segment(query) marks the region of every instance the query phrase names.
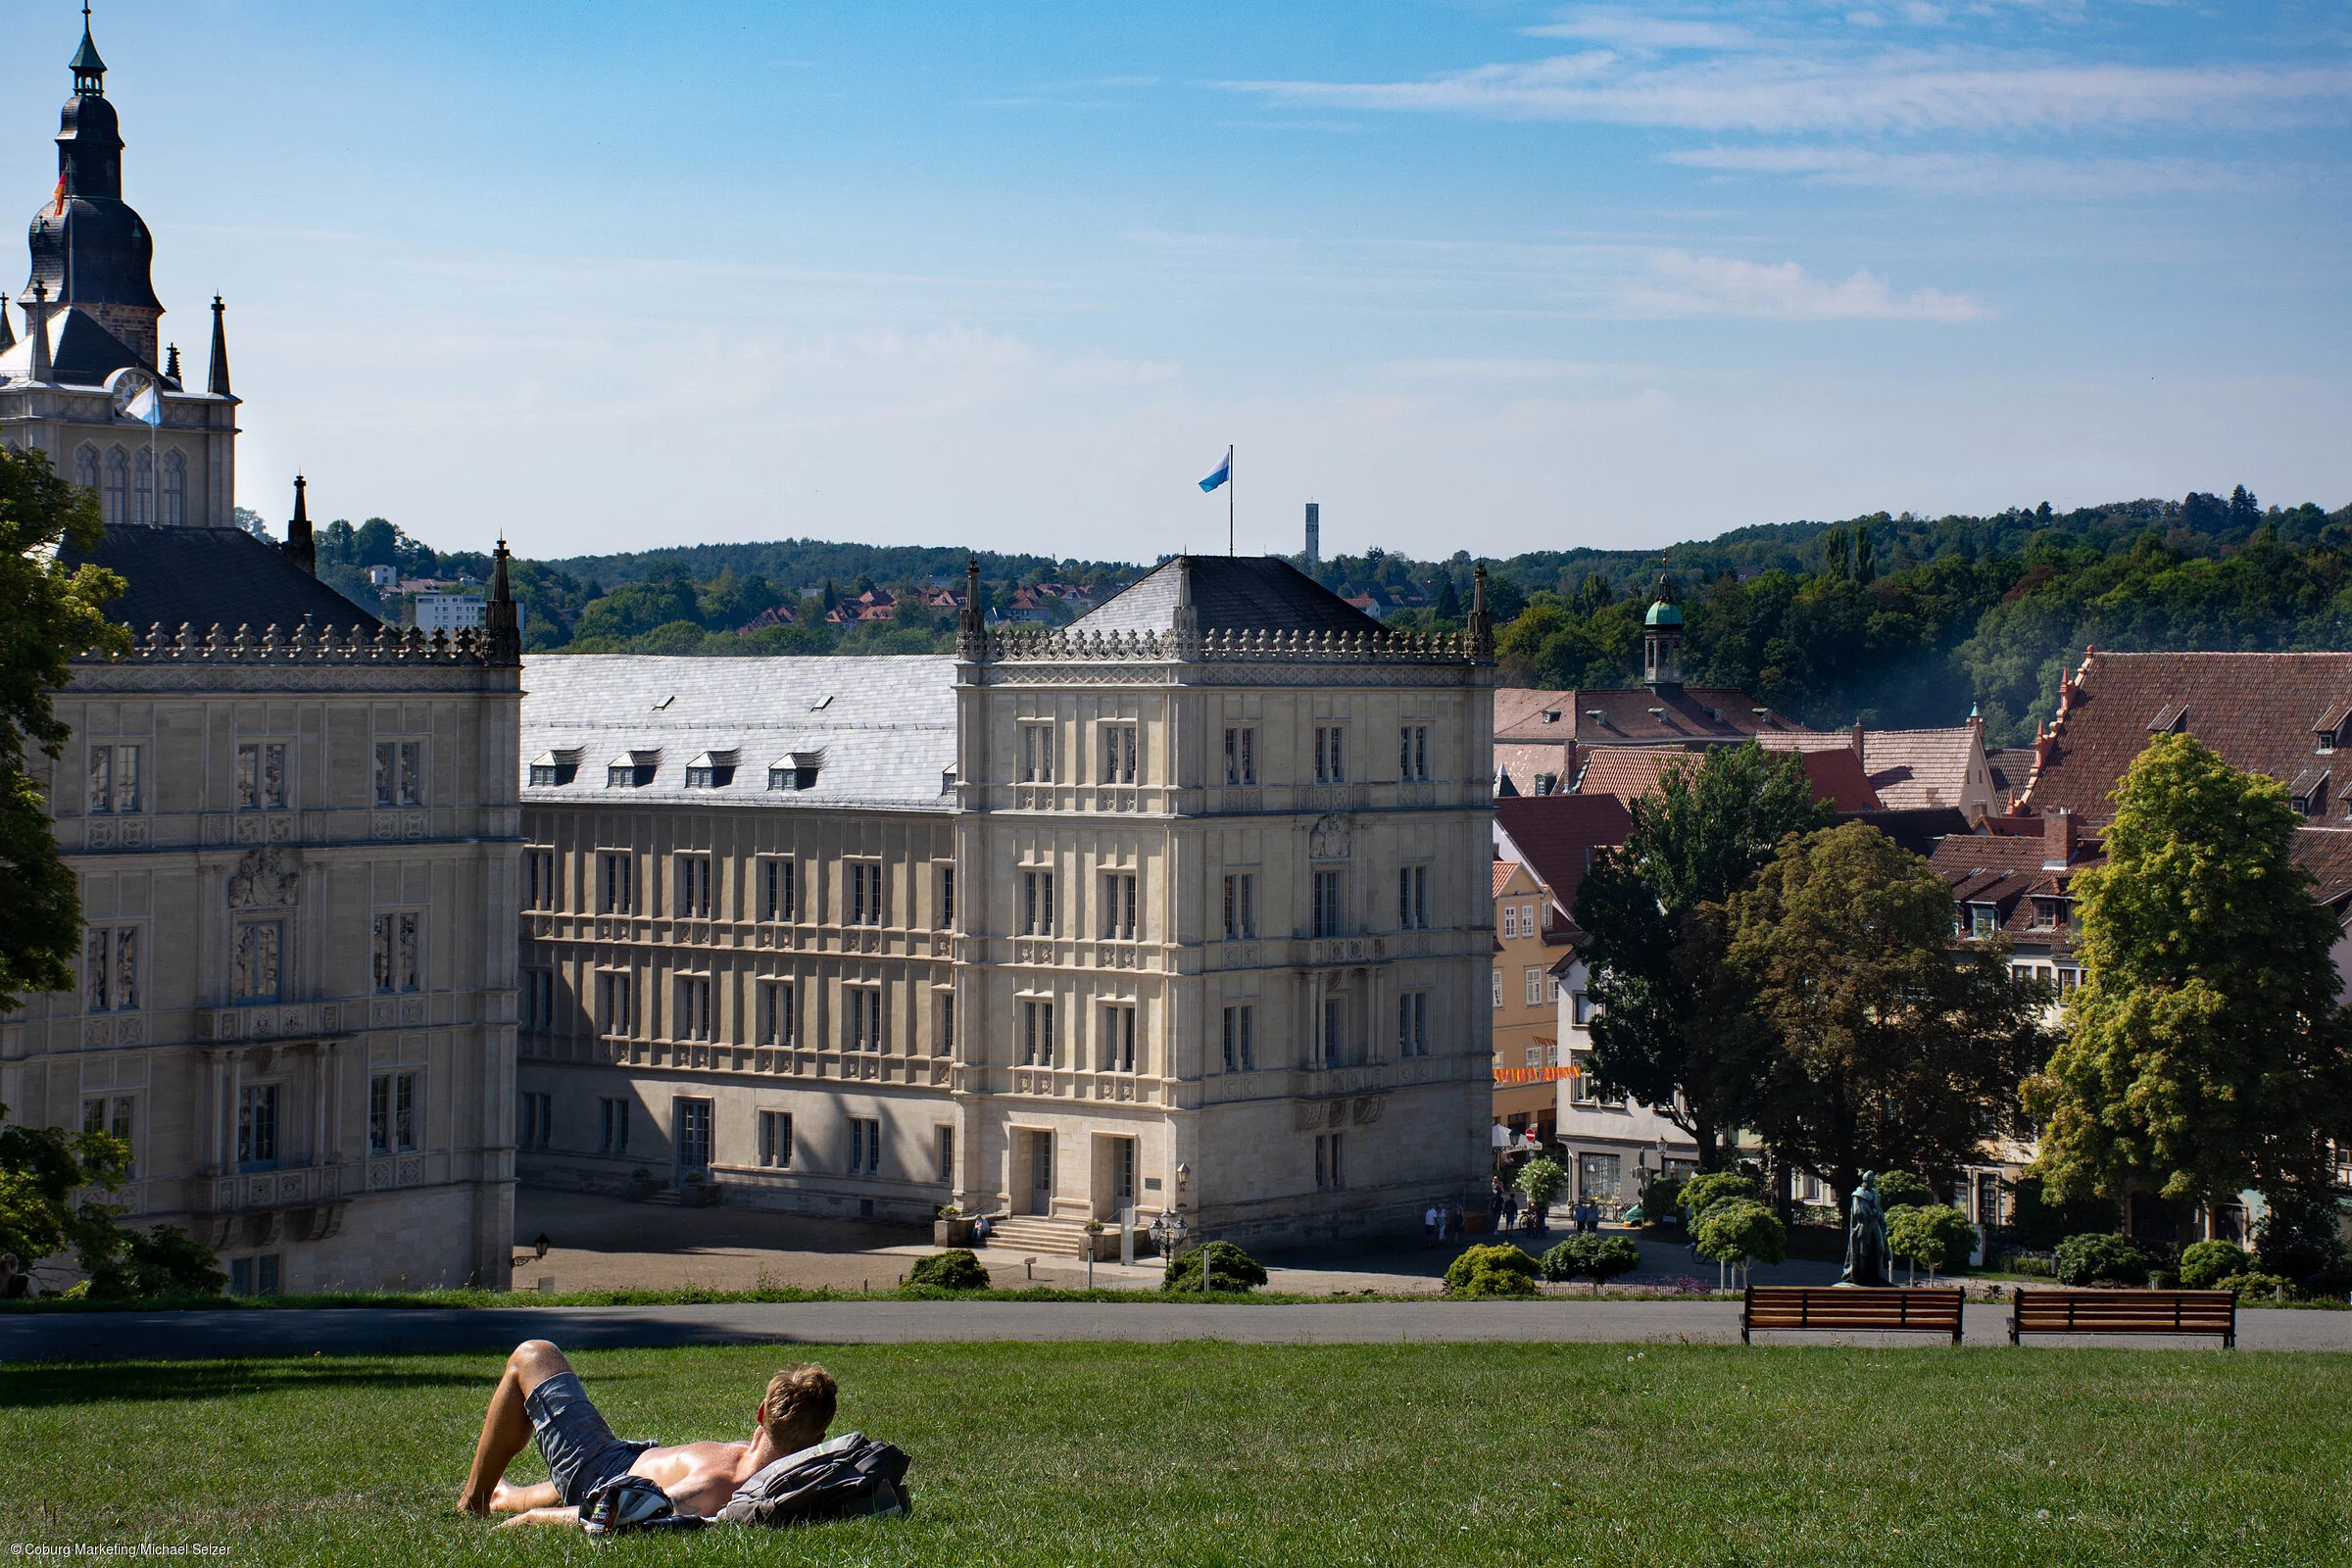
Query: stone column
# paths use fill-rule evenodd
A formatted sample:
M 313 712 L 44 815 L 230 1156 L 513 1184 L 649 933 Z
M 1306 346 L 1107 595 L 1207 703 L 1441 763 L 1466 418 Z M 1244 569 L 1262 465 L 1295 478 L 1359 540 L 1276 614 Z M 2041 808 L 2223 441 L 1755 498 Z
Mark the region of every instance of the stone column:
M 237 1139 L 241 1114 L 241 1071 L 246 1051 L 241 1047 L 231 1049 L 224 1053 L 227 1062 L 227 1078 L 225 1102 L 225 1142 L 223 1171 L 233 1174 L 238 1170 Z

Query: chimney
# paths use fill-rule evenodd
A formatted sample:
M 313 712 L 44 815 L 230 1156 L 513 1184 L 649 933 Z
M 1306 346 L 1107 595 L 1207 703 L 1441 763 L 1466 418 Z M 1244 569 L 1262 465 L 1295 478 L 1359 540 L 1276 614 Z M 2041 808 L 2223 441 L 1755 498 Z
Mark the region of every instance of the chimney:
M 1304 556 L 1308 572 L 1312 575 L 1319 564 L 1319 504 L 1311 501 L 1305 503 L 1304 521 Z
M 1866 764 L 1865 733 L 1864 725 L 1857 720 L 1851 727 L 1849 744 L 1853 755 L 1857 762 Z
M 2059 808 L 2044 815 L 2044 870 L 2064 870 L 2071 862 L 2077 839 L 2077 817 L 2072 813 Z

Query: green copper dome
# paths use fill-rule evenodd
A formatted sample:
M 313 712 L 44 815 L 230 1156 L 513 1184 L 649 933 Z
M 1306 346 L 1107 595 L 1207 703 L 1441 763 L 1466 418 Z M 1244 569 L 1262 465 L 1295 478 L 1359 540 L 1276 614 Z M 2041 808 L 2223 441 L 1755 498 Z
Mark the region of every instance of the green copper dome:
M 1679 608 L 1670 602 L 1661 599 L 1650 606 L 1643 624 L 1647 627 L 1673 626 L 1678 628 L 1684 623 Z

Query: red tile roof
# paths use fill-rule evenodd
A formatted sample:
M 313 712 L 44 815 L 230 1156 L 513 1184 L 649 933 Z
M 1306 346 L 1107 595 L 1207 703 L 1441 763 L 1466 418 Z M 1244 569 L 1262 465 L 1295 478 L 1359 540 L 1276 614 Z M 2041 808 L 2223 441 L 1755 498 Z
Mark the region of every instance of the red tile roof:
M 2111 792 L 2155 733 L 2176 729 L 2194 735 L 2238 769 L 2265 773 L 2286 784 L 2309 770 L 2328 773 L 2317 815 L 2352 814 L 2352 752 L 2320 753 L 2315 728 L 2352 695 L 2352 654 L 2232 653 L 2090 654 L 2062 685 L 2059 714 L 2036 745 L 2044 755 L 2025 801 L 2036 813 L 2065 808 L 2097 823 L 2113 818 Z
M 1507 798 L 1494 802 L 1495 821 L 1504 854 L 1521 859 L 1549 890 L 1561 908 L 1573 912 L 1577 888 L 1594 851 L 1621 844 L 1631 829 L 1631 820 L 1622 802 L 1610 795 L 1564 795 Z
M 1738 689 L 1689 686 L 1655 691 L 1647 687 L 1552 690 L 1502 688 L 1495 691 L 1494 739 L 1512 742 L 1555 742 L 1572 737 L 1586 745 L 1666 744 L 1695 741 L 1737 741 L 1759 732 L 1810 732 L 1807 727 L 1774 710 L 1759 716 L 1757 699 Z
M 1695 767 L 1697 760 L 1690 750 L 1656 747 L 1602 747 L 1585 753 L 1574 788 L 1578 794 L 1615 796 L 1627 805 L 1655 788 L 1665 767 L 1679 758 Z M 1849 749 L 1834 747 L 1799 753 L 1815 797 L 1841 812 L 1879 811 L 1884 805 Z
M 1493 862 L 1493 896 L 1499 896 L 1520 866 L 1520 862 L 1498 858 Z

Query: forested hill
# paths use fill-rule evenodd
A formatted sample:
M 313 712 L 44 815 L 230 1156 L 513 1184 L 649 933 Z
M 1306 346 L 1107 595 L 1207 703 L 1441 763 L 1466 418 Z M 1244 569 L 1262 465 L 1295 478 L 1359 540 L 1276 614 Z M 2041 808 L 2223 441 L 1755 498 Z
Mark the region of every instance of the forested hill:
M 2352 509 L 2264 508 L 2242 488 L 2230 495 L 2132 501 L 2055 514 L 2047 506 L 1985 516 L 1897 514 L 1752 526 L 1663 550 L 1533 552 L 1487 564 L 1506 682 L 1553 687 L 1623 684 L 1639 670 L 1642 615 L 1661 569 L 1674 580 L 1687 616 L 1686 675 L 1691 682 L 1738 686 L 1817 725 L 1946 726 L 1981 709 L 1993 745 L 2022 743 L 2053 709 L 2058 673 L 2090 642 L 2109 649 L 2352 649 Z M 530 649 L 728 655 L 920 652 L 952 645 L 954 613 L 907 598 L 907 589 L 962 585 L 966 549 L 785 540 L 515 563 Z M 1315 576 L 1338 593 L 1370 600 L 1390 625 L 1426 630 L 1460 626 L 1476 563 L 1464 552 L 1438 561 L 1374 550 L 1320 562 Z M 979 553 L 986 607 L 1063 622 L 1149 568 L 1141 564 Z M 395 564 L 406 578 L 487 574 L 479 555 L 438 555 L 381 518 L 319 530 L 320 574 L 368 608 L 400 609 L 368 588 L 367 566 Z M 873 589 L 900 596 L 894 619 L 837 625 L 826 613 Z

